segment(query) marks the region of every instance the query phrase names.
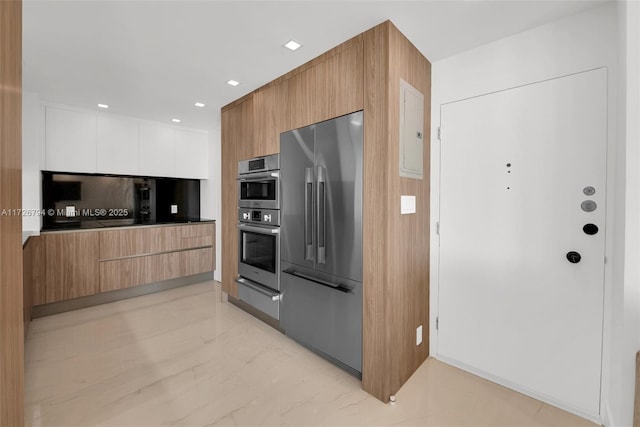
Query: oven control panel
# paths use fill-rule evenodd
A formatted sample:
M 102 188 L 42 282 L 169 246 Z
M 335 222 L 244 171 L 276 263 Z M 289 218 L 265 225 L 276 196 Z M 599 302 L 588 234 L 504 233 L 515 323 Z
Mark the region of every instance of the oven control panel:
M 238 217 L 239 222 L 247 223 L 262 224 L 276 226 L 280 226 L 280 210 L 270 209 L 259 209 L 239 208 L 238 211 L 239 212 Z

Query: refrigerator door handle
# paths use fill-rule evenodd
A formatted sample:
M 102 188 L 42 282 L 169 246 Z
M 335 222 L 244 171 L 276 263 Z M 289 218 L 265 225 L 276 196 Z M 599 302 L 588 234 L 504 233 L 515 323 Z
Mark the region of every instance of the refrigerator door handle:
M 326 170 L 322 166 L 318 166 L 317 177 L 318 186 L 317 191 L 317 238 L 317 264 L 326 264 L 326 247 L 325 245 L 326 231 Z
M 304 220 L 305 260 L 313 261 L 313 168 L 305 168 L 305 193 Z
M 352 293 L 352 290 L 340 284 L 327 281 L 317 278 L 311 276 L 297 271 L 292 269 L 286 269 L 281 272 L 310 281 L 333 289 L 345 293 Z

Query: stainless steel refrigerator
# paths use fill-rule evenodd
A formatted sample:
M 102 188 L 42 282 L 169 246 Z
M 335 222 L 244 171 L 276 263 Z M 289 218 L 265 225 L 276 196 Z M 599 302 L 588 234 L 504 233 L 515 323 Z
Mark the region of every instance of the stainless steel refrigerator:
M 280 325 L 289 336 L 356 375 L 361 374 L 362 344 L 362 209 L 363 144 L 363 111 L 344 116 L 281 134 L 281 181 L 282 197 L 281 216 L 281 280 Z

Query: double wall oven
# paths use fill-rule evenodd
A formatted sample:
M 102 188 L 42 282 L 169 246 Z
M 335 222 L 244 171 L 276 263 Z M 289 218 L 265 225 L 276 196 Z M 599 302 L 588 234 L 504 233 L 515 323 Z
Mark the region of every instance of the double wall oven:
M 280 281 L 280 192 L 279 155 L 271 155 L 258 158 L 240 161 L 238 167 L 238 224 L 239 246 L 238 269 L 239 276 L 236 280 L 238 287 L 238 298 L 275 319 L 279 319 Z

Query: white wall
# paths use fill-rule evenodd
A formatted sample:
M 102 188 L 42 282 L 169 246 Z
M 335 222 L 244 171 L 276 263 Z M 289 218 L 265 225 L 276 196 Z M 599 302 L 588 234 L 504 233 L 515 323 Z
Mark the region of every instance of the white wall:
M 36 211 L 41 208 L 41 181 L 40 172 L 41 168 L 40 157 L 42 137 L 42 124 L 44 112 L 37 94 L 24 91 L 22 101 L 22 209 L 28 211 L 32 210 Z M 41 227 L 41 215 L 24 215 L 22 219 L 23 231 L 33 232 L 38 235 Z
M 216 220 L 216 240 L 215 244 L 216 252 L 216 269 L 214 272 L 214 279 L 221 282 L 221 267 L 222 269 L 221 254 L 222 249 L 221 242 L 221 236 L 222 232 L 221 227 L 221 139 L 220 116 L 220 110 L 218 110 L 214 119 L 215 127 L 210 129 L 208 134 L 209 142 L 209 179 L 201 181 L 201 217 Z
M 611 340 L 612 313 L 615 313 L 612 296 L 622 285 L 620 280 L 614 280 L 614 271 L 619 277 L 623 268 L 622 261 L 624 229 L 615 228 L 614 214 L 621 220 L 624 209 L 624 197 L 616 197 L 616 182 L 624 181 L 624 175 L 620 171 L 616 154 L 619 145 L 616 139 L 616 95 L 617 73 L 616 38 L 617 16 L 616 5 L 612 3 L 557 21 L 530 30 L 433 63 L 432 68 L 432 128 L 431 235 L 437 237 L 435 225 L 439 218 L 439 194 L 440 153 L 437 135 L 441 104 L 604 66 L 608 67 L 609 91 L 608 155 L 607 258 L 611 261 L 606 264 L 605 283 L 605 343 Z M 431 355 L 437 357 L 438 353 L 435 321 L 438 311 L 439 243 L 437 239 L 431 239 L 430 343 Z M 604 362 L 605 388 L 608 383 L 610 354 L 610 345 L 604 350 Z
M 615 277 L 616 282 L 624 286 L 614 286 L 612 330 L 610 345 L 611 349 L 611 372 L 606 404 L 608 425 L 625 426 L 632 426 L 635 377 L 635 354 L 640 348 L 640 159 L 640 46 L 640 3 L 636 1 L 620 1 L 618 5 L 619 39 L 619 69 L 618 104 L 619 108 L 618 123 L 620 147 L 624 154 L 619 159 L 620 168 L 626 176 L 626 186 L 620 186 L 619 192 L 624 195 L 624 225 L 621 229 L 624 233 L 624 270 Z

